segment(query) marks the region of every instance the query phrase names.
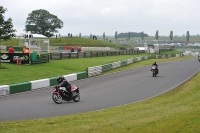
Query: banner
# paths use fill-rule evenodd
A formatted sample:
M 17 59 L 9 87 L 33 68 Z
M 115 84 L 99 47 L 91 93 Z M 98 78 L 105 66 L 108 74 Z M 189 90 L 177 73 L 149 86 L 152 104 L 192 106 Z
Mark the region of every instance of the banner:
M 23 64 L 29 64 L 29 54 L 27 53 L 1 53 L 1 62 L 8 63 L 16 63 L 16 62 L 19 58 L 21 60 Z

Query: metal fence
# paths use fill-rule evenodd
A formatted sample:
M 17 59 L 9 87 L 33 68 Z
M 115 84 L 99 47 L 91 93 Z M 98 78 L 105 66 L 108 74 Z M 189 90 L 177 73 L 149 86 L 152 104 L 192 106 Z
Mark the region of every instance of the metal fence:
M 69 58 L 87 58 L 96 57 L 111 56 L 126 55 L 132 55 L 136 54 L 145 53 L 145 51 L 134 50 L 130 50 L 126 51 L 124 50 L 120 50 L 122 51 L 95 51 L 79 52 L 64 52 L 50 53 L 50 60 L 59 60 Z M 171 49 L 160 49 L 160 52 L 167 51 L 171 51 Z
M 97 57 L 110 56 L 125 55 L 130 55 L 144 53 L 146 52 L 142 51 L 98 51 L 100 52 L 94 51 L 90 51 L 85 52 L 70 52 L 54 53 L 50 53 L 50 60 L 57 60 L 69 58 L 86 58 Z

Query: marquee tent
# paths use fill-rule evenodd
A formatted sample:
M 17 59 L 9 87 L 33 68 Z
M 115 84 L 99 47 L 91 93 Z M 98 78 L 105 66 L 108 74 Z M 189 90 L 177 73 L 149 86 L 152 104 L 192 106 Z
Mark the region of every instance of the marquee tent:
M 33 38 L 47 38 L 47 37 L 41 34 L 30 34 L 33 35 Z M 16 37 L 22 38 L 23 37 L 24 38 L 24 35 L 27 35 L 27 34 L 23 34 L 23 33 L 20 34 L 16 36 Z M 29 35 L 29 34 L 28 34 Z

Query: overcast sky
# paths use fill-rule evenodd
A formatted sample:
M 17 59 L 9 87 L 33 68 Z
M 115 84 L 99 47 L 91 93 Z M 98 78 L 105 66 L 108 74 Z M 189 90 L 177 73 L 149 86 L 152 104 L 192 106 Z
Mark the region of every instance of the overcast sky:
M 64 24 L 63 28 L 58 30 L 61 35 L 67 35 L 67 33 L 72 33 L 74 36 L 80 33 L 83 35 L 89 35 L 90 33 L 96 35 L 102 35 L 104 31 L 106 35 L 114 35 L 115 31 L 119 33 L 129 32 L 139 32 L 143 31 L 149 35 L 155 36 L 156 30 L 159 30 L 159 35 L 164 35 L 169 36 L 170 31 L 173 30 L 174 35 L 182 35 L 189 31 L 191 35 L 200 34 L 200 11 L 199 13 L 200 0 L 0 0 L 0 6 L 2 6 L 8 10 L 4 15 L 6 19 L 8 18 L 12 18 L 14 27 L 17 31 L 16 34 L 25 33 L 23 30 L 25 26 L 25 22 L 28 15 L 30 13 L 34 10 L 42 9 L 46 10 L 55 15 L 62 20 Z

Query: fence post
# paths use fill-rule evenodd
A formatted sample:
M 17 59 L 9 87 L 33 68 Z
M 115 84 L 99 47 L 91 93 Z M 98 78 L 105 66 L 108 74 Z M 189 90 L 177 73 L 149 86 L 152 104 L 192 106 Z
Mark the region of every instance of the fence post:
M 51 54 L 47 53 L 47 62 L 51 61 L 50 60 L 50 55 Z
M 71 51 L 69 54 L 69 58 L 71 58 Z
M 52 60 L 52 53 L 50 53 L 50 60 Z
M 60 54 L 60 59 L 62 59 L 62 51 Z

